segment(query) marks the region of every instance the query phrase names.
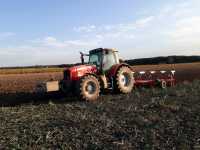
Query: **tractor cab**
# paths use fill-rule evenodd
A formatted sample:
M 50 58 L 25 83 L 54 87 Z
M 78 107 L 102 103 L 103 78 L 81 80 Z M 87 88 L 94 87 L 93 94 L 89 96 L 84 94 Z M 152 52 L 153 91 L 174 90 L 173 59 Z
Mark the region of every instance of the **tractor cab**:
M 113 66 L 120 63 L 119 62 L 118 52 L 112 49 L 107 49 L 99 48 L 97 49 L 91 50 L 89 53 L 89 64 L 91 64 L 96 65 L 96 66 L 99 71 L 103 71 L 103 72 L 107 71 Z

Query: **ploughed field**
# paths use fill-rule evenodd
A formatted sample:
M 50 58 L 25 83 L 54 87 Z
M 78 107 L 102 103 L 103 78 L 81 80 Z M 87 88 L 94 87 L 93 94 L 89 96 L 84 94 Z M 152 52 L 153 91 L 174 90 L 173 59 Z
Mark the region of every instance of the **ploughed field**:
M 61 70 L 41 71 L 37 70 L 38 73 L 22 71 L 24 72 L 7 73 L 0 72 L 0 104 L 2 105 L 0 108 L 0 149 L 42 149 L 40 148 L 49 149 L 132 149 L 200 149 L 200 81 L 196 80 L 190 83 L 186 82 L 180 83 L 177 86 L 162 90 L 158 88 L 146 89 L 135 89 L 132 94 L 127 95 L 105 94 L 101 96 L 98 101 L 89 103 L 78 100 L 76 97 L 68 96 L 57 93 L 45 94 L 42 89 L 42 85 L 47 81 L 54 80 L 59 80 L 63 78 Z M 133 66 L 134 71 L 155 70 L 176 70 L 176 77 L 178 81 L 200 79 L 200 63 L 193 63 L 189 64 L 161 65 Z
M 6 74 L 0 75 L 0 93 L 33 93 L 37 92 L 41 85 L 44 85 L 45 82 L 53 80 L 61 80 L 62 78 L 62 72 L 51 72 L 47 73 L 47 72 L 45 73 L 33 73 L 15 74 Z
M 200 147 L 200 81 L 196 81 L 192 83 L 184 83 L 175 87 L 164 90 L 158 89 L 137 89 L 132 93 L 128 95 L 117 95 L 109 94 L 101 96 L 98 101 L 89 103 L 80 101 L 73 97 L 69 97 L 52 95 L 38 97 L 34 102 L 35 96 L 29 97 L 30 103 L 21 103 L 17 105 L 0 107 L 0 149 L 79 149 L 154 149 L 194 149 L 198 150 Z M 23 101 L 24 97 L 18 97 L 19 101 Z
M 200 63 L 185 63 L 181 64 L 168 64 L 152 65 L 147 65 L 133 66 L 133 70 L 137 72 L 138 71 L 143 71 L 148 70 L 152 71 L 157 70 L 174 70 L 176 71 L 175 75 L 176 79 L 178 82 L 187 81 L 193 81 L 195 79 L 200 79 Z
M 56 80 L 60 80 L 63 78 L 62 69 L 52 68 L 54 69 L 48 69 L 44 68 L 46 69 L 21 69 L 0 70 L 0 93 L 14 93 L 18 92 L 23 93 L 34 93 L 42 90 L 40 86 L 42 85 L 47 81 Z M 136 72 L 150 70 L 150 71 L 159 70 L 176 70 L 176 73 L 175 73 L 177 81 L 185 81 L 183 80 L 191 81 L 195 79 L 200 79 L 200 63 L 190 63 L 186 64 L 176 64 L 170 65 L 166 64 L 156 65 L 151 65 L 133 66 L 133 70 Z

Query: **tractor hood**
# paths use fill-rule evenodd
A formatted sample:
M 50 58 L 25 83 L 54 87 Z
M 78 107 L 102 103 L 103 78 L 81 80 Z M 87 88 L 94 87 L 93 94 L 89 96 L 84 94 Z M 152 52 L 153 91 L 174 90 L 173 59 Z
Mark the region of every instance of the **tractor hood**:
M 79 66 L 74 66 L 66 69 L 64 72 L 64 79 L 77 80 L 78 80 L 86 74 L 90 74 L 98 72 L 97 71 L 97 69 L 95 65 L 77 65 Z

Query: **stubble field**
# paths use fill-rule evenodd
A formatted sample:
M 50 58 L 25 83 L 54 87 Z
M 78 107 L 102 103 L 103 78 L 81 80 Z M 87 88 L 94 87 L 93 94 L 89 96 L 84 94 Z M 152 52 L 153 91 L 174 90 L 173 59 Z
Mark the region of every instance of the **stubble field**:
M 157 89 L 135 89 L 133 93 L 126 95 L 105 94 L 101 96 L 97 102 L 90 103 L 80 101 L 75 97 L 63 95 L 59 93 L 45 94 L 38 90 L 43 83 L 50 80 L 57 80 L 62 79 L 62 72 L 56 72 L 12 74 L 0 74 L 0 102 L 2 106 L 0 109 L 0 149 L 33 149 L 31 148 L 40 149 L 42 148 L 47 149 L 131 149 L 200 149 L 200 82 L 196 80 L 191 83 L 186 82 L 182 83 L 183 80 L 188 80 L 200 79 L 200 63 L 193 63 L 191 64 L 140 66 L 133 67 L 134 71 L 153 70 L 169 70 L 176 69 L 176 79 L 181 82 L 177 86 L 165 90 Z

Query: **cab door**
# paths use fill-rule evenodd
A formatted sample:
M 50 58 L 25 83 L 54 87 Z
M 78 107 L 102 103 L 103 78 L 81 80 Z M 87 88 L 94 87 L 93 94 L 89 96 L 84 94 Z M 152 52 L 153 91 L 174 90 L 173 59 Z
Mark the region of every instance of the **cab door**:
M 109 70 L 110 70 L 113 65 L 119 64 L 119 60 L 117 56 L 116 52 L 112 51 L 105 51 L 103 57 L 102 70 L 105 72 Z

